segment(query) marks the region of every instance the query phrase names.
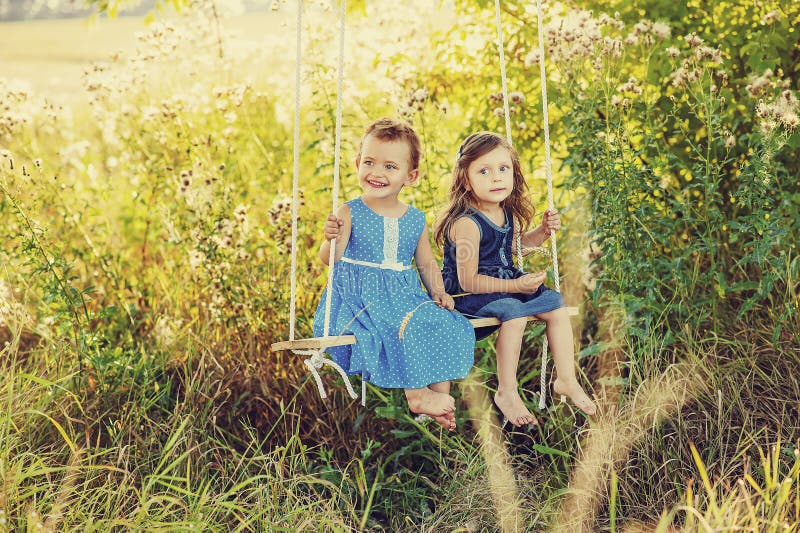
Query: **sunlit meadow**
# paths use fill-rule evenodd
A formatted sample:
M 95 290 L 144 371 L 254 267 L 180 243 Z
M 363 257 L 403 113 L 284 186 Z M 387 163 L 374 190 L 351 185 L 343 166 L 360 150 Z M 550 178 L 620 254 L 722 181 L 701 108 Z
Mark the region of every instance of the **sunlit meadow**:
M 412 418 L 400 393 L 368 386 L 366 408 L 348 397 L 339 377 L 323 374 L 329 398 L 322 400 L 299 355 L 269 350 L 273 342 L 288 339 L 296 4 L 283 0 L 243 14 L 237 3 L 200 0 L 138 18 L 0 22 L 0 531 L 210 530 L 215 531 L 798 531 L 800 524 L 800 322 L 798 71 L 800 7 L 786 2 L 544 2 L 544 39 L 557 205 L 565 217 L 558 250 L 565 299 L 581 311 L 574 323 L 582 383 L 597 396 L 602 412 L 591 421 L 565 404 L 549 404 L 532 430 L 499 431 L 492 408 L 494 349 L 491 339 L 478 343 L 474 373 L 457 387 L 458 429 L 451 433 Z M 386 114 L 410 121 L 423 137 L 422 184 L 404 195 L 434 221 L 442 205 L 455 150 L 466 133 L 504 128 L 494 3 L 479 0 L 348 3 L 340 201 L 359 194 L 352 171 L 355 146 L 366 123 Z M 317 0 L 303 9 L 297 331 L 306 337 L 326 275 L 316 252 L 332 201 L 338 24 L 338 4 Z M 546 205 L 536 2 L 501 2 L 512 131 L 539 213 Z M 519 379 L 532 406 L 538 393 L 541 325 L 528 328 Z M 532 254 L 527 268 L 550 268 L 546 254 Z

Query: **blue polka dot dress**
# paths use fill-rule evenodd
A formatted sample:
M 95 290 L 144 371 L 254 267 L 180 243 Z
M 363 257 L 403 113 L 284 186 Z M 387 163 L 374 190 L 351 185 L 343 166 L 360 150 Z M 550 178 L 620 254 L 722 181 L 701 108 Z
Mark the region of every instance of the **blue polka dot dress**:
M 425 215 L 419 210 L 410 206 L 405 214 L 398 218 L 380 216 L 359 198 L 347 202 L 352 220 L 351 234 L 343 257 L 335 263 L 331 296 L 330 335 L 355 334 L 357 344 L 327 348 L 327 353 L 349 374 L 361 374 L 363 379 L 383 388 L 422 388 L 434 383 L 466 377 L 474 361 L 475 332 L 469 321 L 458 313 L 441 308 L 432 302 L 411 262 L 425 224 Z M 316 336 L 323 336 L 327 289 L 323 293 L 314 317 L 314 332 Z
M 504 322 L 517 318 L 548 312 L 566 306 L 560 293 L 541 285 L 535 293 L 512 293 L 506 292 L 471 294 L 455 298 L 455 309 L 471 317 L 495 317 Z M 478 210 L 474 209 L 462 215 L 468 217 L 476 223 L 480 231 L 478 273 L 501 279 L 515 279 L 525 274 L 513 265 L 512 244 L 514 233 L 513 218 L 506 211 L 506 223 L 501 228 Z M 460 286 L 457 273 L 456 246 L 446 237 L 444 248 L 443 277 L 447 292 L 453 295 L 467 292 Z M 486 337 L 500 326 L 489 326 L 475 329 L 476 336 L 479 340 Z

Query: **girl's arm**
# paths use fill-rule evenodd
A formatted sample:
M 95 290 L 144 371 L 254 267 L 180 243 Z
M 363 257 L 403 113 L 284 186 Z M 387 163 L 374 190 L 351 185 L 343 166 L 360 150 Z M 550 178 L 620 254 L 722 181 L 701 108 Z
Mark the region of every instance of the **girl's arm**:
M 423 283 L 432 299 L 442 306 L 448 309 L 453 309 L 454 303 L 451 296 L 446 293 L 442 274 L 434 255 L 430 243 L 428 225 L 426 224 L 423 230 L 417 245 L 414 256 L 417 268 Z
M 449 237 L 456 247 L 457 272 L 459 283 L 464 290 L 473 294 L 501 292 L 534 292 L 545 278 L 540 274 L 528 274 L 516 279 L 502 279 L 489 276 L 478 273 L 480 233 L 477 223 L 468 217 L 461 217 L 453 223 Z
M 352 225 L 350 210 L 348 205 L 344 204 L 337 209 L 336 215 L 330 215 L 326 221 L 323 228 L 325 239 L 319 249 L 320 258 L 324 264 L 328 265 L 329 263 L 331 240 L 336 239 L 335 261 L 338 261 L 343 255 L 349 241 Z
M 560 229 L 560 214 L 555 210 L 548 209 L 544 212 L 541 224 L 532 230 L 524 233 L 521 238 L 522 245 L 528 247 L 536 247 L 540 246 L 549 238 L 551 229 L 556 231 Z M 516 241 L 511 245 L 516 248 Z

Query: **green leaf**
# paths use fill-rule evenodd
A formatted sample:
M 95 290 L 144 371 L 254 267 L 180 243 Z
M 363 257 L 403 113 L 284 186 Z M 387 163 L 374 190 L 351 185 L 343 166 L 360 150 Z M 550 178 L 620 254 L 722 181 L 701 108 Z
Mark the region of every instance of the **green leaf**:
M 532 444 L 531 447 L 535 450 L 545 455 L 558 456 L 566 458 L 570 458 L 571 456 L 569 453 L 564 451 L 539 444 Z
M 393 419 L 397 419 L 405 413 L 405 410 L 395 405 L 390 405 L 386 406 L 379 406 L 374 409 L 375 416 L 378 418 Z

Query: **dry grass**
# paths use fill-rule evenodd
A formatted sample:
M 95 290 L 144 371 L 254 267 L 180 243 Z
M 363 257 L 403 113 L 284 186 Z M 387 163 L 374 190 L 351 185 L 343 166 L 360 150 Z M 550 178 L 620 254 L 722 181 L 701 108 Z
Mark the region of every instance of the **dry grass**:
M 520 511 L 522 504 L 511 464 L 512 460 L 505 445 L 504 438 L 493 410 L 486 388 L 473 379 L 468 379 L 464 385 L 464 397 L 469 407 L 470 418 L 476 429 L 481 453 L 486 465 L 486 475 L 497 516 L 498 528 L 504 533 L 522 530 L 523 523 Z
M 586 440 L 572 473 L 569 490 L 564 502 L 561 514 L 553 530 L 566 532 L 593 531 L 596 515 L 608 496 L 608 482 L 612 473 L 627 457 L 633 446 L 647 435 L 652 428 L 680 412 L 683 407 L 706 388 L 705 374 L 699 366 L 687 363 L 671 366 L 662 376 L 643 384 L 630 398 L 627 404 L 620 410 L 606 409 L 597 416 L 592 428 L 588 430 Z

